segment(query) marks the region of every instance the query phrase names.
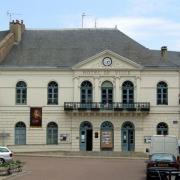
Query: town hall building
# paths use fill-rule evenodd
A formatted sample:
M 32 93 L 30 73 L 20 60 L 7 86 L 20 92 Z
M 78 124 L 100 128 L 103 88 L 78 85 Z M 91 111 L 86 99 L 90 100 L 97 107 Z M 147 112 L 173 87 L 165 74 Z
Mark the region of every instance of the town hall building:
M 117 29 L 102 29 L 98 28 L 90 29 L 69 29 L 47 30 L 30 30 L 26 29 L 22 21 L 10 22 L 10 30 L 0 32 L 0 145 L 9 146 L 14 152 L 23 151 L 91 151 L 96 152 L 103 151 L 126 152 L 130 151 L 141 152 L 145 152 L 148 147 L 152 135 L 174 135 L 180 138 L 180 52 L 168 51 L 167 47 L 163 46 L 158 50 L 152 50 L 145 47 L 135 41 Z

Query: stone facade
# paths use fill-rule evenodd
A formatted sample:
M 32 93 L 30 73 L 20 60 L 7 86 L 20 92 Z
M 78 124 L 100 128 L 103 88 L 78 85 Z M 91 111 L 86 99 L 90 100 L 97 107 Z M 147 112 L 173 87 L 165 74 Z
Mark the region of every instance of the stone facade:
M 46 151 L 50 150 L 75 151 L 85 150 L 102 151 L 103 131 L 101 127 L 103 122 L 110 122 L 112 125 L 112 143 L 112 148 L 104 150 L 118 151 L 122 151 L 123 137 L 124 136 L 122 128 L 124 122 L 130 122 L 133 126 L 133 140 L 134 148 L 129 149 L 138 152 L 144 152 L 150 145 L 144 140 L 153 135 L 157 134 L 157 125 L 162 122 L 168 125 L 168 134 L 177 136 L 180 139 L 180 129 L 179 125 L 180 115 L 179 111 L 180 77 L 179 69 L 167 68 L 163 69 L 151 68 L 145 68 L 140 64 L 118 54 L 110 50 L 105 50 L 76 64 L 70 69 L 57 69 L 49 67 L 48 68 L 16 67 L 17 68 L 5 67 L 0 69 L 0 144 L 8 146 L 14 151 Z M 81 102 L 81 86 L 84 81 L 89 81 L 92 85 L 92 102 L 102 102 L 102 84 L 107 81 L 112 83 L 113 89 L 113 102 L 123 102 L 123 84 L 126 80 L 132 82 L 134 86 L 134 102 L 141 102 L 150 103 L 150 109 L 147 111 L 140 111 L 137 109 L 134 111 L 122 110 L 124 111 L 115 111 L 112 106 L 110 109 L 101 108 L 95 112 L 91 109 L 83 110 L 74 109 L 69 111 L 64 109 L 64 102 L 78 103 Z M 42 127 L 30 127 L 30 111 L 31 107 L 42 107 Z M 157 104 L 157 84 L 164 81 L 168 86 L 168 104 Z M 27 102 L 24 104 L 17 104 L 16 99 L 16 84 L 21 81 L 25 82 L 27 86 Z M 48 104 L 48 86 L 49 82 L 56 82 L 58 85 L 58 104 Z M 56 123 L 58 127 L 58 142 L 47 144 L 47 127 L 50 122 Z M 15 144 L 16 132 L 15 127 L 18 122 L 22 122 L 25 124 L 26 144 Z M 81 126 L 83 122 L 88 122 L 92 125 L 89 137 L 85 137 L 81 130 Z M 107 66 L 103 65 L 103 60 L 106 56 L 112 59 L 112 64 Z M 84 138 L 91 149 L 83 149 Z M 106 140 L 108 145 L 109 135 Z

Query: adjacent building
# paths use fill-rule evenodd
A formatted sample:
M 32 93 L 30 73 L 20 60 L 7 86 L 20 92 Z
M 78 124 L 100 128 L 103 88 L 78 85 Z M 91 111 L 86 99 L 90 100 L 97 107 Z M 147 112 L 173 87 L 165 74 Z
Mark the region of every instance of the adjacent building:
M 162 46 L 160 50 L 151 50 L 138 43 L 117 29 L 71 29 L 49 30 L 26 30 L 23 22 L 15 21 L 10 23 L 10 30 L 0 32 L 0 144 L 8 146 L 15 151 L 46 151 L 50 150 L 75 151 L 128 151 L 145 152 L 149 146 L 150 138 L 154 134 L 174 135 L 180 138 L 180 108 L 179 104 L 180 94 L 180 52 L 176 52 L 168 51 L 166 46 Z

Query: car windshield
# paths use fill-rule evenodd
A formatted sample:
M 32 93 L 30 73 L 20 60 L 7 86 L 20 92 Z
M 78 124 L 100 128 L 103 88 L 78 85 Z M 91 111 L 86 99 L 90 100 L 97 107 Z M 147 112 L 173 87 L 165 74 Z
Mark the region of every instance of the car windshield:
M 173 155 L 169 154 L 161 153 L 156 153 L 158 154 L 154 154 L 151 156 L 151 160 L 154 161 L 175 161 L 175 157 Z
M 9 150 L 5 148 L 0 148 L 0 153 L 5 152 L 9 152 Z

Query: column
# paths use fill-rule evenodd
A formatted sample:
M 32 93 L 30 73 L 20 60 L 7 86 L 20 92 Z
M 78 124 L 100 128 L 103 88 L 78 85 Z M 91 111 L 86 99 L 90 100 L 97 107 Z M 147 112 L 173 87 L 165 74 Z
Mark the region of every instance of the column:
M 99 77 L 95 77 L 94 84 L 94 100 L 92 101 L 96 102 L 100 102 L 100 98 L 99 95 L 100 97 L 99 90 Z
M 74 102 L 80 102 L 80 92 L 79 83 L 79 79 L 80 78 L 76 77 L 74 79 Z
M 140 76 L 137 76 L 136 79 L 136 87 L 135 91 L 136 95 L 135 93 L 136 97 L 135 100 L 136 102 L 140 102 L 141 101 L 140 96 Z
M 114 102 L 120 102 L 121 101 L 121 97 L 120 86 L 120 79 L 121 78 L 117 77 L 115 79 L 115 97 L 114 95 L 115 99 L 114 97 Z

